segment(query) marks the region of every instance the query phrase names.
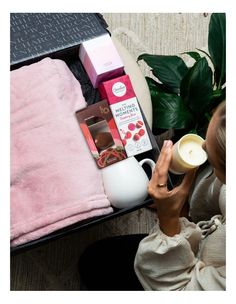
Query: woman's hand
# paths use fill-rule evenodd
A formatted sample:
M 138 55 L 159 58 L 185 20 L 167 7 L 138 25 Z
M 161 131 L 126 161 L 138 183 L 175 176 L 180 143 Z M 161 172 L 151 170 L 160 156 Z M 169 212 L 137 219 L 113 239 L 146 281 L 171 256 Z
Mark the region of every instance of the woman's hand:
M 165 140 L 157 161 L 156 166 L 151 179 L 148 186 L 148 194 L 152 197 L 158 216 L 161 230 L 168 236 L 172 236 L 180 232 L 180 228 L 179 221 L 180 213 L 185 202 L 188 196 L 190 188 L 194 179 L 195 174 L 196 170 L 192 170 L 187 173 L 184 178 L 181 184 L 173 189 L 169 191 L 167 187 L 168 174 L 168 170 L 171 162 L 172 154 L 172 149 L 173 143 L 169 140 Z

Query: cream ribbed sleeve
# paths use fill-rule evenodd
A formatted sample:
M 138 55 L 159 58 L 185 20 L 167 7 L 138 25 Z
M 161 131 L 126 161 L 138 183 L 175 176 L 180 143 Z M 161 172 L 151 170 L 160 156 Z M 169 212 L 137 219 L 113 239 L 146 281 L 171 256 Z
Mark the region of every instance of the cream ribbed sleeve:
M 225 251 L 225 225 L 222 225 L 208 237 L 202 241 L 201 236 L 201 229 L 195 224 L 190 222 L 185 218 L 180 218 L 181 228 L 181 232 L 173 237 L 166 236 L 159 228 L 159 223 L 155 226 L 148 236 L 141 241 L 137 252 L 134 264 L 135 271 L 139 279 L 145 290 L 225 290 L 225 255 L 220 253 Z M 206 246 L 210 251 L 215 251 L 219 253 L 220 258 L 214 266 L 214 262 L 208 264 L 201 260 L 201 252 L 206 250 Z M 210 240 L 209 247 L 206 243 Z

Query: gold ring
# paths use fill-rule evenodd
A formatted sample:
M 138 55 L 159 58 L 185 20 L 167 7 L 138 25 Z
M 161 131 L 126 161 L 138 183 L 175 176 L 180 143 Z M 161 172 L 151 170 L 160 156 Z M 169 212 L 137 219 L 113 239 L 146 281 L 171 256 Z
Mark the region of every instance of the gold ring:
M 156 185 L 159 187 L 166 187 L 168 185 L 165 183 L 161 183 Z

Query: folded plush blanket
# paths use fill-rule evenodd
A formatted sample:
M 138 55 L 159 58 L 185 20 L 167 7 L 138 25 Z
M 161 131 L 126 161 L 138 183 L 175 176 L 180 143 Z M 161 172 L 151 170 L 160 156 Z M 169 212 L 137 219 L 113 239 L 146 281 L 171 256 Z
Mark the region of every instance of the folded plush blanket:
M 39 62 L 11 72 L 11 245 L 15 246 L 39 238 L 56 230 L 87 218 L 107 214 L 113 211 L 104 192 L 101 175 L 90 153 L 75 116 L 75 111 L 87 106 L 81 91 L 80 85 L 63 61 L 46 58 Z

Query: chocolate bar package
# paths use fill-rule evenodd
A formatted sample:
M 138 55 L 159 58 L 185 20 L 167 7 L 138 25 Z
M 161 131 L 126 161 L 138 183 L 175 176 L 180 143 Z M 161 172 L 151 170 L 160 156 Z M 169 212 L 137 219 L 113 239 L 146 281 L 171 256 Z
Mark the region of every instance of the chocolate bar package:
M 110 165 L 127 158 L 125 150 L 113 117 L 109 106 L 106 100 L 101 101 L 89 106 L 86 108 L 76 112 L 76 116 L 79 123 L 81 129 L 86 140 L 90 150 L 97 164 L 98 168 L 103 168 Z

